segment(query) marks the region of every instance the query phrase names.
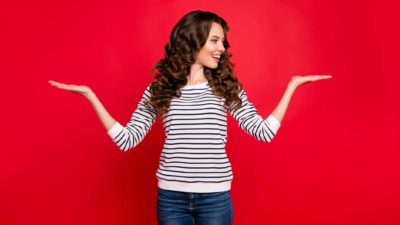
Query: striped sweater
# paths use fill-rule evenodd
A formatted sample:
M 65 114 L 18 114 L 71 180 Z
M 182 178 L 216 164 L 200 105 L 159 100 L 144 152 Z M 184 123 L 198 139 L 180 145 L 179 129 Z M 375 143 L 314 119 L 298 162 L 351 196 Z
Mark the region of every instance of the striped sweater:
M 188 85 L 182 88 L 180 98 L 172 98 L 169 110 L 162 117 L 163 125 L 165 132 L 165 142 L 160 157 L 159 167 L 157 171 L 158 186 L 163 189 L 178 191 L 203 193 L 225 191 L 230 190 L 231 182 L 233 178 L 230 162 L 226 154 L 225 147 L 227 140 L 227 113 L 229 112 L 243 130 L 258 140 L 265 142 L 270 142 L 276 134 L 280 126 L 280 122 L 270 114 L 265 120 L 258 114 L 252 103 L 248 101 L 246 93 L 242 90 L 239 95 L 242 100 L 242 106 L 234 110 L 230 110 L 223 107 L 223 99 L 212 94 L 211 88 L 206 82 L 194 85 Z M 145 105 L 144 100 L 150 97 L 149 85 L 144 92 L 142 98 L 125 127 L 117 122 L 107 133 L 121 150 L 126 151 L 134 147 L 140 143 L 151 128 L 157 117 L 154 108 Z

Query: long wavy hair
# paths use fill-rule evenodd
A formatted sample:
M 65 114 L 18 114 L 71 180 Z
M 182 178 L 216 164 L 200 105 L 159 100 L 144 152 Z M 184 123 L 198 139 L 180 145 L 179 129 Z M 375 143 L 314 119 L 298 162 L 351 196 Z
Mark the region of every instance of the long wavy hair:
M 152 73 L 155 79 L 150 85 L 151 96 L 145 103 L 153 106 L 159 115 L 168 112 L 172 98 L 181 96 L 181 88 L 187 84 L 191 66 L 195 61 L 197 54 L 207 41 L 211 28 L 213 22 L 220 24 L 222 26 L 225 37 L 223 43 L 225 50 L 221 56 L 220 61 L 216 69 L 204 67 L 204 73 L 214 95 L 224 98 L 224 106 L 228 109 L 233 109 L 241 106 L 242 102 L 239 96 L 242 86 L 239 82 L 234 73 L 234 69 L 235 65 L 229 59 L 233 56 L 229 51 L 229 44 L 227 39 L 227 35 L 229 28 L 225 20 L 214 13 L 197 10 L 188 13 L 175 25 L 170 36 L 169 42 L 165 45 L 164 52 L 165 57 L 159 60 L 152 69 Z

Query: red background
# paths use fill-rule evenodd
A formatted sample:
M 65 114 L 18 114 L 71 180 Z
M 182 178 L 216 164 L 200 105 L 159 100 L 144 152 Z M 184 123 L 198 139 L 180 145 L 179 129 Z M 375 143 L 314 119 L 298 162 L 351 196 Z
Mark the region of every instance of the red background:
M 268 116 L 280 99 L 291 76 L 298 74 L 331 74 L 334 78 L 300 86 L 294 95 L 277 136 L 271 144 L 259 142 L 241 130 L 233 119 L 229 117 L 227 153 L 233 165 L 234 177 L 232 192 L 235 215 L 234 224 L 313 225 L 400 224 L 400 160 L 398 135 L 399 121 L 399 8 L 393 3 L 386 1 L 324 1 L 320 0 L 290 1 L 194 1 L 46 1 L 27 2 L 9 1 L 0 3 L 0 43 L 2 144 L 0 154 L 0 224 L 14 225 L 27 224 L 97 224 L 157 224 L 155 211 L 157 187 L 155 174 L 164 137 L 161 121 L 157 121 L 148 135 L 138 147 L 126 153 L 121 152 L 106 134 L 90 105 L 83 97 L 57 89 L 46 82 L 50 79 L 61 82 L 87 85 L 92 88 L 112 115 L 123 124 L 128 121 L 144 90 L 152 79 L 150 72 L 152 66 L 163 54 L 163 48 L 175 23 L 187 12 L 196 9 L 213 11 L 226 19 L 232 29 L 228 37 L 231 44 L 232 60 L 237 66 L 237 73 L 250 99 L 263 117 Z

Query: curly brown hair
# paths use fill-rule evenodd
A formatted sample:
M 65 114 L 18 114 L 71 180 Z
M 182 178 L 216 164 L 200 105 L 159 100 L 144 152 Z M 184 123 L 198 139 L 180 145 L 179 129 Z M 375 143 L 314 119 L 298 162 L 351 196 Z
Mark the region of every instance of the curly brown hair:
M 242 102 L 239 96 L 242 86 L 238 80 L 234 73 L 234 65 L 230 60 L 232 54 L 227 50 L 230 46 L 226 37 L 229 30 L 229 28 L 225 20 L 214 13 L 197 10 L 188 13 L 176 24 L 171 33 L 169 42 L 165 46 L 165 57 L 157 62 L 152 70 L 155 79 L 150 85 L 150 90 L 151 96 L 146 103 L 152 105 L 159 115 L 167 112 L 170 106 L 172 97 L 180 97 L 181 93 L 180 89 L 187 84 L 187 78 L 190 73 L 191 66 L 195 61 L 196 56 L 199 51 L 205 44 L 208 38 L 211 28 L 213 22 L 220 24 L 222 26 L 225 37 L 223 43 L 225 50 L 221 56 L 219 64 L 216 69 L 211 69 L 204 66 L 204 74 L 211 88 L 214 95 L 224 98 L 224 106 L 228 109 L 234 109 L 240 107 Z

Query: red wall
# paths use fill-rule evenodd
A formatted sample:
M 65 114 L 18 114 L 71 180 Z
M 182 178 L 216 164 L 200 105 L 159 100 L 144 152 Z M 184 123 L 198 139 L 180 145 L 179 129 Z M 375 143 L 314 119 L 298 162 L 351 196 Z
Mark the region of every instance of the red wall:
M 187 12 L 194 9 L 211 10 L 225 18 L 232 27 L 228 37 L 232 46 L 233 60 L 237 65 L 237 74 L 250 98 L 262 116 L 266 117 L 278 102 L 291 76 L 298 74 L 332 74 L 332 79 L 304 85 L 296 91 L 280 130 L 273 142 L 269 144 L 258 142 L 240 129 L 230 116 L 229 121 L 227 153 L 232 163 L 235 176 L 232 189 L 236 225 L 258 224 L 289 225 L 376 225 L 400 225 L 400 160 L 398 135 L 399 121 L 399 11 L 395 4 L 385 1 L 244 1 L 237 0 L 169 1 L 42 1 L 27 2 L 10 1 L 0 4 L 0 43 L 2 144 L 0 154 L 0 224 L 10 225 L 31 224 L 57 224 L 61 225 L 156 224 L 156 170 L 164 136 L 160 119 L 138 147 L 126 153 L 121 152 L 112 142 L 100 124 L 88 102 L 80 96 L 54 88 L 46 82 L 51 79 L 61 82 L 89 85 L 116 119 L 125 125 L 145 88 L 152 79 L 150 69 L 163 54 L 163 48 L 175 23 Z

